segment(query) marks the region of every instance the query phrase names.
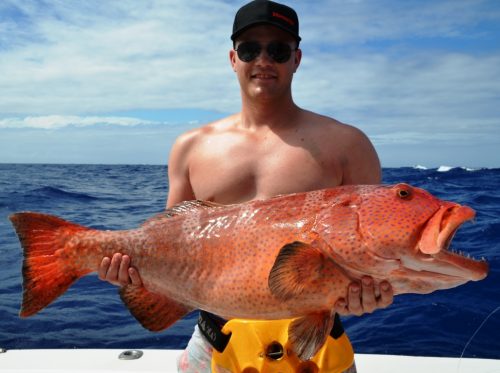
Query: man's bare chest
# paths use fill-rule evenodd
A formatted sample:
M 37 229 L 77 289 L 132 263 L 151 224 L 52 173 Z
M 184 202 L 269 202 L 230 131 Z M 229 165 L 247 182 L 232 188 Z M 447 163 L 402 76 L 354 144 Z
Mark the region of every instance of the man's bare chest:
M 247 200 L 267 198 L 277 195 L 306 191 L 336 186 L 341 183 L 341 172 L 339 164 L 327 156 L 304 147 L 278 143 L 274 146 L 237 147 L 233 146 L 214 148 L 209 152 L 203 151 L 206 156 L 195 158 L 191 164 L 190 171 L 190 178 L 193 190 L 196 198 L 224 203 L 242 202 Z

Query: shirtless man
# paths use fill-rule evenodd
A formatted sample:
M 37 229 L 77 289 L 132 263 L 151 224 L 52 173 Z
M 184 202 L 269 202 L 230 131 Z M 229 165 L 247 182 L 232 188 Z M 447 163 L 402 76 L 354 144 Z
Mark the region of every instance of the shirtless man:
M 298 47 L 300 40 L 296 15 L 292 9 L 276 3 L 258 0 L 242 7 L 236 16 L 232 36 L 234 47 L 229 53 L 230 63 L 239 80 L 242 104 L 241 112 L 181 135 L 174 144 L 168 165 L 169 189 L 167 208 L 183 201 L 197 199 L 227 204 L 270 198 L 279 194 L 302 192 L 348 184 L 375 184 L 381 182 L 381 168 L 376 152 L 368 139 L 360 130 L 333 119 L 300 108 L 293 101 L 291 87 L 292 79 L 301 62 L 302 52 Z M 334 309 L 341 315 L 370 313 L 377 309 L 386 307 L 392 303 L 393 295 L 390 285 L 384 281 L 377 289 L 371 278 L 367 277 L 360 282 L 350 284 L 347 299 L 338 301 Z M 117 285 L 142 283 L 138 272 L 130 265 L 131 259 L 118 253 L 111 258 L 104 258 L 99 271 L 99 278 Z

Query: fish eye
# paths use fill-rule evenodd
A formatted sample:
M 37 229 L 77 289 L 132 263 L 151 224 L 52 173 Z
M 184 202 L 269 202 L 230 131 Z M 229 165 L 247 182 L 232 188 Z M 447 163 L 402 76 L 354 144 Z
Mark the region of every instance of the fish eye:
M 410 189 L 398 189 L 397 193 L 399 198 L 404 199 L 409 199 L 407 198 L 411 197 L 411 193 Z

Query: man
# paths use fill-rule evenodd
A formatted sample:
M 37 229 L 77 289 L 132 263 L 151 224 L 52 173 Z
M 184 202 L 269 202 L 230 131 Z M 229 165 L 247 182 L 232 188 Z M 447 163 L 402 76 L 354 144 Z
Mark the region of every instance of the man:
M 186 200 L 198 199 L 228 204 L 268 198 L 281 194 L 301 192 L 350 184 L 375 184 L 381 182 L 381 169 L 377 155 L 370 141 L 360 130 L 333 119 L 300 108 L 293 101 L 291 89 L 292 79 L 300 64 L 302 52 L 299 48 L 298 18 L 294 10 L 286 6 L 266 0 L 256 0 L 242 7 L 236 15 L 231 38 L 235 46 L 229 53 L 230 63 L 239 81 L 242 101 L 241 112 L 181 135 L 174 144 L 168 165 L 169 189 L 167 208 Z M 384 282 L 377 289 L 371 278 L 365 277 L 361 284 L 351 283 L 347 299 L 338 301 L 334 310 L 343 315 L 369 313 L 392 304 L 393 294 L 390 285 Z M 103 258 L 98 277 L 118 285 L 142 283 L 138 272 L 130 265 L 131 259 L 118 253 L 111 258 Z M 211 347 L 196 330 L 180 363 L 180 370 L 204 367 L 207 372 L 210 368 Z

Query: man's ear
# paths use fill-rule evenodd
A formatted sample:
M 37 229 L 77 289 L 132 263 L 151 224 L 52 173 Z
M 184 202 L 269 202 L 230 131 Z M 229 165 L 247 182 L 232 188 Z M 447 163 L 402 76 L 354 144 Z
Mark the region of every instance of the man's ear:
M 296 72 L 300 64 L 302 56 L 302 52 L 301 49 L 297 49 L 295 52 L 294 62 L 295 66 L 294 73 Z
M 235 67 L 237 55 L 235 50 L 233 49 L 232 48 L 229 52 L 229 57 L 230 61 L 233 71 L 237 72 Z

